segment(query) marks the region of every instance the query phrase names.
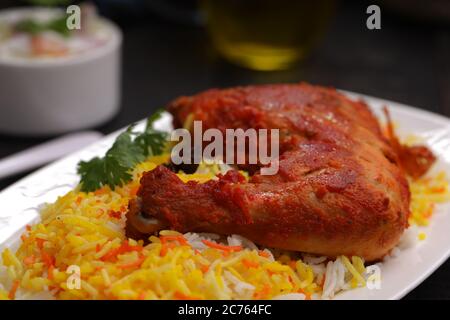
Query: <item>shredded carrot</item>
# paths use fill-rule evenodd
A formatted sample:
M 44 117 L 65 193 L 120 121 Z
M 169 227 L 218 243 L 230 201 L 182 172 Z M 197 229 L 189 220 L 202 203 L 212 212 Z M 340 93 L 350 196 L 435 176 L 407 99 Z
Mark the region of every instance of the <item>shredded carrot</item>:
M 198 300 L 199 298 L 192 296 L 186 295 L 178 291 L 177 290 L 174 294 L 174 298 L 178 300 Z
M 169 249 L 171 249 L 175 248 L 175 243 L 171 242 L 173 243 L 163 243 L 161 247 L 160 254 L 161 257 L 164 257 L 167 253 Z
M 299 289 L 298 292 L 303 294 L 305 295 L 305 299 L 307 300 L 311 300 L 311 294 L 302 289 Z
M 139 268 L 144 261 L 145 260 L 145 256 L 140 256 L 136 261 L 125 264 L 119 265 L 117 267 L 122 269 L 126 269 Z
M 425 219 L 427 219 L 431 217 L 434 211 L 435 205 L 434 203 L 431 203 L 428 207 L 426 211 L 423 215 Z
M 28 266 L 34 264 L 36 260 L 36 258 L 33 254 L 29 256 L 28 256 L 23 259 L 23 263 Z
M 49 268 L 52 266 L 54 266 L 54 257 L 50 256 L 45 250 L 41 249 L 41 258 L 43 263 Z
M 256 291 L 253 296 L 254 299 L 259 300 L 267 298 L 271 290 L 271 288 L 269 284 L 265 284 L 261 290 L 260 291 Z
M 28 232 L 31 231 L 31 226 L 27 224 L 26 227 L 26 229 Z
M 24 242 L 28 239 L 27 238 L 24 234 L 22 235 L 20 236 L 22 237 L 20 237 L 23 242 Z
M 200 268 L 203 273 L 207 273 L 208 272 L 210 267 L 207 265 L 201 265 Z
M 146 296 L 146 293 L 145 292 L 141 292 L 138 297 L 138 300 L 145 300 Z
M 259 253 L 259 256 L 266 258 L 270 258 L 270 254 L 267 252 L 263 250 L 259 250 L 258 255 Z
M 124 243 L 120 246 L 116 248 L 109 250 L 105 255 L 100 258 L 103 261 L 114 261 L 116 260 L 118 255 L 133 251 L 137 251 L 139 252 L 143 250 L 143 246 L 130 246 L 128 242 L 129 241 L 124 241 Z
M 434 193 L 443 193 L 447 190 L 446 189 L 445 187 L 438 187 L 434 188 L 431 188 L 430 191 Z
M 75 201 L 77 205 L 81 205 L 80 204 L 82 200 L 83 199 L 79 196 L 78 196 Z
M 202 240 L 203 243 L 209 247 L 212 248 L 225 251 L 231 252 L 236 251 L 240 251 L 242 250 L 242 246 L 231 246 L 220 244 L 207 240 Z
M 245 267 L 250 268 L 257 268 L 259 267 L 259 263 L 257 262 L 246 259 L 242 259 L 242 263 Z
M 54 271 L 54 267 L 55 266 L 51 265 L 48 267 L 47 274 L 48 272 L 47 277 L 49 280 L 53 280 L 54 276 L 53 271 Z
M 105 194 L 107 191 L 105 187 L 101 187 L 103 188 L 97 189 L 98 190 L 94 191 L 94 195 L 98 196 L 99 195 Z
M 8 298 L 12 300 L 15 299 L 16 292 L 19 286 L 20 282 L 19 280 L 15 280 L 13 283 L 8 295 Z
M 292 278 L 289 274 L 288 276 L 288 279 L 291 284 L 294 283 Z
M 68 54 L 68 48 L 64 45 L 54 40 L 43 37 L 39 35 L 36 35 L 31 38 L 31 47 L 33 55 L 36 56 L 46 55 L 51 56 L 64 56 Z
M 167 235 L 169 236 L 160 236 L 160 239 L 162 243 L 166 243 L 168 241 L 176 241 L 181 245 L 189 245 L 189 244 L 186 239 L 182 236 L 181 235 L 177 236 L 171 236 Z
M 183 236 L 179 235 L 172 235 L 174 236 L 169 235 L 167 236 L 160 236 L 161 244 L 162 244 L 160 252 L 160 256 L 162 256 L 162 257 L 166 255 L 169 249 L 172 249 L 176 247 L 175 243 L 173 242 L 178 242 L 179 245 L 185 246 L 189 246 L 188 242 Z
M 43 249 L 43 245 L 46 240 L 38 238 L 36 238 L 36 241 L 38 248 L 42 250 Z

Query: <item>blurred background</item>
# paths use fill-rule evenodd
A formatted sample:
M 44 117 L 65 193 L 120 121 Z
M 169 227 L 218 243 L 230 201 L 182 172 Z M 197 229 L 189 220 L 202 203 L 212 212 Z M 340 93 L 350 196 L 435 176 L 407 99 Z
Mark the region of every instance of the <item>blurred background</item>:
M 95 0 L 99 13 L 115 22 L 123 32 L 121 90 L 120 110 L 112 120 L 92 128 L 106 134 L 147 116 L 179 95 L 189 95 L 208 88 L 253 84 L 305 81 L 374 96 L 407 104 L 432 111 L 450 117 L 450 0 L 391 0 L 377 1 L 347 0 L 338 1 L 330 0 L 304 1 L 276 0 Z M 450 298 L 450 263 L 448 262 L 406 298 Z M 22 137 L 0 134 L 0 159 L 54 137 Z M 366 27 L 367 7 L 375 3 L 381 7 L 381 30 L 370 30 Z M 27 1 L 1 0 L 0 9 L 29 5 Z M 0 190 L 23 176 L 23 174 L 0 180 Z M 49 4 L 53 0 L 35 0 L 34 3 Z

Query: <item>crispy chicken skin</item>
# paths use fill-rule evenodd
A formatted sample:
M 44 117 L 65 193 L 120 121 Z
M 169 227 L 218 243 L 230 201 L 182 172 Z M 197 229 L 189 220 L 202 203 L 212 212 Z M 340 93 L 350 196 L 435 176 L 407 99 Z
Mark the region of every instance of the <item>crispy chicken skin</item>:
M 277 175 L 263 176 L 257 170 L 247 182 L 237 171 L 229 171 L 226 175 L 202 184 L 194 182 L 184 183 L 171 171 L 162 165 L 143 175 L 137 198 L 130 202 L 126 230 L 129 237 L 144 239 L 157 230 L 169 228 L 183 232 L 211 232 L 221 234 L 240 234 L 263 246 L 313 253 L 333 257 L 340 255 L 359 255 L 370 261 L 380 259 L 397 244 L 408 223 L 410 197 L 408 183 L 399 163 L 399 157 L 383 135 L 378 122 L 364 102 L 351 100 L 332 89 L 303 84 L 288 84 L 241 87 L 222 90 L 213 89 L 191 97 L 180 97 L 167 107 L 174 117 L 174 123 L 178 128 L 191 113 L 196 120 L 203 120 L 203 129 L 216 128 L 223 130 L 230 128 L 280 129 L 280 146 L 279 169 Z

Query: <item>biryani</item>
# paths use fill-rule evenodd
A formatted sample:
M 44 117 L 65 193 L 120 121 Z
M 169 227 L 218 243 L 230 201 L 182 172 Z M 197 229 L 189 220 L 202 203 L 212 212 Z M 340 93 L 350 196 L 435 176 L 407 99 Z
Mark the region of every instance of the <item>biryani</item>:
M 414 226 L 416 242 L 426 240 L 426 228 L 438 204 L 450 200 L 450 192 L 446 173 L 427 171 L 437 158 L 424 146 L 405 146 L 398 141 L 388 114 L 388 125 L 384 136 L 378 122 L 363 102 L 353 101 L 331 89 L 300 84 L 235 88 L 223 90 L 211 90 L 193 97 L 180 97 L 169 106 L 176 127 L 182 126 L 189 132 L 196 118 L 203 118 L 205 126 L 214 128 L 255 127 L 269 128 L 275 126 L 284 130 L 280 138 L 281 155 L 269 164 L 279 164 L 279 172 L 273 175 L 261 176 L 262 166 L 225 165 L 223 161 L 206 161 L 190 166 L 176 164 L 172 155 L 175 148 L 164 133 L 153 128 L 159 114 L 151 116 L 141 133 L 133 125 L 119 135 L 104 156 L 78 163 L 80 182 L 75 189 L 40 209 L 41 219 L 37 224 L 26 226 L 17 248 L 5 248 L 1 254 L 0 281 L 0 298 L 11 299 L 311 299 L 330 299 L 341 292 L 357 288 L 380 289 L 382 259 L 397 254 L 400 239 L 408 225 Z
M 327 299 L 344 290 L 365 286 L 368 276 L 363 258 L 341 256 L 333 260 L 323 257 L 259 247 L 245 238 L 235 235 L 224 238 L 214 234 L 180 233 L 168 230 L 161 231 L 158 236 L 151 236 L 149 244 L 126 238 L 124 232 L 125 217 L 128 201 L 136 194 L 142 174 L 169 160 L 169 154 L 149 158 L 133 169 L 131 182 L 114 190 L 104 187 L 94 192 L 83 192 L 78 188 L 59 198 L 55 203 L 45 205 L 41 211 L 42 219 L 40 223 L 27 227 L 21 237 L 20 247 L 15 251 L 6 248 L 2 253 L 3 266 L 1 274 L 0 297 L 4 299 L 34 299 L 38 298 L 75 299 L 313 299 Z M 423 226 L 427 225 L 437 204 L 450 199 L 448 182 L 444 172 L 411 182 L 412 199 L 410 224 Z M 202 182 L 212 179 L 221 169 L 219 165 L 201 165 L 195 174 L 178 174 L 185 181 L 194 180 Z

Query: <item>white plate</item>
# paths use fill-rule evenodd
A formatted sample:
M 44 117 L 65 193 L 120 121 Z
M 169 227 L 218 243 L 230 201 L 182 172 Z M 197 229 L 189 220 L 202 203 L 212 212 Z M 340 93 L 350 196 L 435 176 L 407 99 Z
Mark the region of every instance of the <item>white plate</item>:
M 79 178 L 76 173 L 76 165 L 81 160 L 88 160 L 95 156 L 104 154 L 116 137 L 117 132 L 80 151 L 37 171 L 9 187 L 0 193 L 0 250 L 6 247 L 14 247 L 18 244 L 20 236 L 26 225 L 35 222 L 39 219 L 38 209 L 43 203 L 55 201 L 57 197 L 66 193 L 78 183 Z M 399 299 L 417 286 L 447 259 L 450 255 L 450 205 L 438 206 L 430 226 L 426 228 L 427 238 L 416 245 L 401 251 L 400 255 L 382 264 L 381 269 L 382 275 L 381 289 L 370 290 L 366 288 L 356 289 L 340 294 L 335 298 L 342 299 Z M 422 136 L 428 144 L 439 157 L 438 167 L 447 171 L 450 175 L 450 120 L 446 118 L 435 114 L 396 103 L 366 96 L 349 93 L 351 96 L 364 99 L 381 119 L 383 118 L 381 110 L 382 106 L 387 105 L 390 109 L 393 119 L 399 126 L 398 131 L 400 135 L 411 134 Z M 156 125 L 160 129 L 171 130 L 170 115 L 166 114 Z

